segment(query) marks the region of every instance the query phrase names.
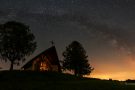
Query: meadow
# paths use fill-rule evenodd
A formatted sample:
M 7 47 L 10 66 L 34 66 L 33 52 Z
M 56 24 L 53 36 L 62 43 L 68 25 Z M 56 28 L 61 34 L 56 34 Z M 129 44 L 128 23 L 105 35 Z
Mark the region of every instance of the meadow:
M 1 71 L 0 74 L 0 90 L 135 90 L 135 86 L 133 85 L 125 85 L 125 82 L 122 82 L 114 80 L 103 80 L 91 78 L 86 78 L 76 77 L 72 75 L 66 74 L 57 73 L 53 72 L 40 72 L 22 71 Z

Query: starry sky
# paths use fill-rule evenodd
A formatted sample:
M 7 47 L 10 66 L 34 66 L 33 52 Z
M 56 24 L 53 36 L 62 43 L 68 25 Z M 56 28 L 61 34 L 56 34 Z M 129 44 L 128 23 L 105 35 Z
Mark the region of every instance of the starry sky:
M 38 46 L 34 54 L 27 58 L 27 60 L 18 67 L 14 68 L 19 68 L 26 63 L 30 59 L 51 46 L 50 41 L 54 40 L 60 60 L 63 60 L 62 53 L 65 49 L 65 47 L 75 40 L 80 42 L 83 46 L 86 51 L 88 56 L 89 62 L 95 69 L 89 77 L 92 77 L 105 79 L 109 79 L 109 78 L 121 80 L 129 79 L 135 79 L 135 22 L 135 0 L 0 0 L 0 23 L 2 24 L 10 20 L 14 20 L 25 23 L 25 24 L 29 25 L 31 30 L 34 34 L 36 38 L 37 44 Z M 9 69 L 9 63 L 4 63 L 3 60 L 0 64 L 3 69 Z

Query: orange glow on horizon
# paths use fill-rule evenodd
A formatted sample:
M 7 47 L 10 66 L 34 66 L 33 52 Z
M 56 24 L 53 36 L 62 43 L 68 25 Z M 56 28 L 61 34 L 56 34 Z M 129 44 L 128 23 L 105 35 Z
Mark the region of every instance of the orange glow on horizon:
M 89 76 L 88 77 L 94 78 L 107 79 L 120 80 L 134 79 L 135 79 L 135 73 L 129 72 L 131 73 L 127 72 L 119 72 L 119 73 L 105 74 L 92 74 Z
M 123 80 L 121 81 L 129 79 L 135 79 L 135 60 L 132 60 L 134 59 L 130 56 L 124 56 L 120 58 L 122 60 L 117 60 L 113 62 L 110 61 L 109 63 L 109 61 L 105 62 L 97 62 L 97 60 L 96 60 L 92 62 L 91 61 L 91 66 L 92 64 L 94 68 L 95 66 L 95 70 L 90 74 L 91 75 L 86 77 L 96 78 L 105 79 L 119 80 Z

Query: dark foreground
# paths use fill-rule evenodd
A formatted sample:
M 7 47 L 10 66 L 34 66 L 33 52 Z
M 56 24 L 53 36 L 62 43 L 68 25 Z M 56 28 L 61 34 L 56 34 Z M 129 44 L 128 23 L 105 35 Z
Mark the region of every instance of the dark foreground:
M 123 82 L 108 80 L 91 79 L 75 77 L 76 76 L 62 74 L 58 73 L 46 72 L 33 72 L 15 71 L 11 72 L 7 71 L 1 71 L 0 74 L 0 90 L 135 90 L 135 86 L 131 85 L 125 85 L 124 82 Z

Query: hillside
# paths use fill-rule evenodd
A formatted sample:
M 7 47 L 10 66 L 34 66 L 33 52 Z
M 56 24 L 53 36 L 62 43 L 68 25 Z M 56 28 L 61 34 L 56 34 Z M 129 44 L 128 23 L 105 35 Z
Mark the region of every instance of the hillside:
M 83 78 L 76 77 L 71 75 L 58 73 L 50 72 L 37 72 L 15 71 L 11 72 L 7 71 L 1 71 L 0 74 L 0 86 L 1 84 L 0 90 L 135 90 L 135 86 L 126 86 L 123 82 L 108 80 L 93 79 Z

